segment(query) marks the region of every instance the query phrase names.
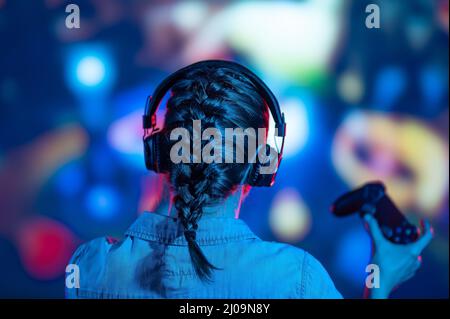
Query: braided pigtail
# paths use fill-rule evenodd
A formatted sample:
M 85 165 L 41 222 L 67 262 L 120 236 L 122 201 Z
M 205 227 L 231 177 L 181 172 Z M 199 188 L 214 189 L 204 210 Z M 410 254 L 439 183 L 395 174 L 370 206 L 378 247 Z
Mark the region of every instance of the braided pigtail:
M 209 180 L 206 178 L 201 179 L 204 169 L 201 165 L 191 166 L 187 164 L 181 164 L 176 167 L 171 176 L 172 177 L 171 184 L 176 185 L 177 193 L 174 199 L 174 204 L 178 212 L 178 217 L 184 229 L 184 235 L 187 242 L 194 269 L 198 277 L 203 280 L 209 281 L 211 278 L 211 269 L 219 269 L 210 263 L 203 253 L 196 240 L 196 232 L 198 228 L 198 222 L 203 213 L 203 206 L 209 201 L 209 197 L 207 191 L 209 187 Z
M 172 94 L 167 103 L 167 110 L 164 129 L 168 137 L 172 129 L 183 127 L 190 132 L 191 145 L 193 145 L 193 120 L 200 120 L 203 129 L 213 127 L 219 130 L 223 133 L 226 128 L 268 127 L 268 112 L 267 107 L 254 88 L 253 84 L 235 71 L 225 68 L 204 68 L 192 71 L 172 86 Z M 249 164 L 235 163 L 206 163 L 194 160 L 194 152 L 190 152 L 190 162 L 173 164 L 169 173 L 171 186 L 174 193 L 174 205 L 177 211 L 179 220 L 184 230 L 184 236 L 188 244 L 189 252 L 195 272 L 200 279 L 206 281 L 211 280 L 212 271 L 219 269 L 210 262 L 204 254 L 196 239 L 198 223 L 202 216 L 205 208 L 221 204 L 226 197 L 236 190 L 247 170 Z M 201 144 L 203 148 L 208 142 L 202 139 Z

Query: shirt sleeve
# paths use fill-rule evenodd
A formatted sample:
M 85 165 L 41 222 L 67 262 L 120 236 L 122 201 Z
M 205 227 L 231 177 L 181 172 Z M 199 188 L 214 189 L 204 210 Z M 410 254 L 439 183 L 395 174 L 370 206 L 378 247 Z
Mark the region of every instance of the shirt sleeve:
M 342 296 L 336 288 L 333 282 L 328 273 L 319 261 L 312 256 L 306 252 L 305 257 L 303 271 L 303 276 L 304 298 L 309 299 L 342 299 Z
M 80 275 L 79 264 L 80 260 L 84 255 L 86 251 L 87 247 L 87 242 L 78 247 L 72 256 L 66 268 L 65 287 L 65 297 L 68 299 L 77 299 L 78 297 L 77 290 L 79 289 L 80 281 Z

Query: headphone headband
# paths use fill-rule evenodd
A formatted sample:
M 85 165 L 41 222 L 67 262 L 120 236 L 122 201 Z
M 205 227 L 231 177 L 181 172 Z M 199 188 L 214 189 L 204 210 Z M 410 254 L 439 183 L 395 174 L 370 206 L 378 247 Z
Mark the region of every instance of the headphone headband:
M 154 128 L 156 125 L 156 112 L 163 98 L 170 88 L 187 72 L 193 69 L 201 67 L 224 67 L 232 69 L 245 75 L 253 84 L 257 88 L 259 93 L 263 98 L 268 106 L 275 123 L 275 127 L 277 128 L 277 136 L 284 138 L 286 133 L 286 127 L 284 115 L 281 111 L 277 100 L 273 93 L 261 79 L 249 69 L 235 62 L 222 60 L 207 60 L 195 63 L 185 67 L 173 73 L 160 83 L 155 90 L 153 96 L 149 96 L 146 103 L 144 116 L 143 117 L 143 128 L 146 129 Z

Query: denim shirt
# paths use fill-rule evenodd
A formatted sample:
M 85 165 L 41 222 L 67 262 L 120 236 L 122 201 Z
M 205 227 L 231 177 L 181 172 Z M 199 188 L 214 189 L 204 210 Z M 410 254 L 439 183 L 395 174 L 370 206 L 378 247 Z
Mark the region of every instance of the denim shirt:
M 242 220 L 232 218 L 203 216 L 198 224 L 197 241 L 203 252 L 210 262 L 221 270 L 213 270 L 212 281 L 201 281 L 195 274 L 181 225 L 175 218 L 154 213 L 143 213 L 126 232 L 123 240 L 117 241 L 106 238 L 95 239 L 80 246 L 74 254 L 70 262 L 79 266 L 79 288 L 66 288 L 66 298 L 341 298 L 327 272 L 315 258 L 303 250 L 287 244 L 263 241 L 254 234 Z

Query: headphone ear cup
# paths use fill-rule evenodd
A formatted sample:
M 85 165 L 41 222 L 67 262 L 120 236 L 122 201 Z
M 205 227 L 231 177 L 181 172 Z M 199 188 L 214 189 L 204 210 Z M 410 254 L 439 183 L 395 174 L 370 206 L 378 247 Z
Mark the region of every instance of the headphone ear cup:
M 155 162 L 154 157 L 155 153 L 154 148 L 154 135 L 150 135 L 145 138 L 143 142 L 144 148 L 144 153 L 145 165 L 147 169 L 148 170 L 152 171 L 156 171 L 156 168 L 154 164 Z
M 156 132 L 149 136 L 144 139 L 144 152 L 145 164 L 147 169 L 158 173 L 167 172 L 167 165 L 163 165 L 161 154 L 163 154 L 165 149 L 164 145 L 164 137 L 161 132 Z
M 278 163 L 279 153 L 273 148 L 269 144 L 265 144 L 266 154 L 269 158 L 264 164 L 260 162 L 259 156 L 256 157 L 256 161 L 253 165 L 252 170 L 247 180 L 247 184 L 251 186 L 262 187 L 268 187 L 272 186 L 275 180 L 276 175 L 278 168 Z M 269 167 L 273 165 L 273 161 L 276 161 L 276 167 L 274 167 L 274 171 L 271 173 L 264 173 L 260 171 L 264 167 Z

